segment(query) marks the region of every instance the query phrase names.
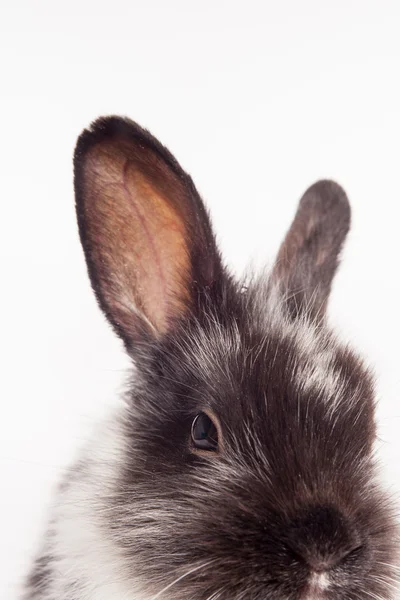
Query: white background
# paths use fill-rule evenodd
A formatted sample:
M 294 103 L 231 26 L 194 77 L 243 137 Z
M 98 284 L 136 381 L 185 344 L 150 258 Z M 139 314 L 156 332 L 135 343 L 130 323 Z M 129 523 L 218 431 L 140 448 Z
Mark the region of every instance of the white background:
M 1 337 L 0 412 L 0 600 L 16 600 L 18 584 L 39 542 L 53 485 L 96 419 L 113 400 L 128 366 L 120 345 L 98 310 L 89 286 L 76 228 L 73 201 L 71 159 L 76 138 L 83 127 L 100 114 L 119 113 L 132 117 L 160 138 L 193 176 L 210 208 L 222 250 L 234 270 L 241 271 L 252 257 L 258 263 L 272 259 L 304 189 L 320 177 L 333 177 L 345 187 L 353 207 L 353 226 L 330 306 L 330 317 L 344 337 L 354 342 L 376 367 L 380 402 L 378 415 L 385 476 L 395 492 L 400 490 L 400 376 L 399 372 L 400 308 L 399 169 L 400 125 L 400 3 L 396 0 L 209 1 L 165 0 L 22 1 L 3 3 L 0 16 L 0 95 L 1 121 L 0 136 L 1 214 L 0 225 Z

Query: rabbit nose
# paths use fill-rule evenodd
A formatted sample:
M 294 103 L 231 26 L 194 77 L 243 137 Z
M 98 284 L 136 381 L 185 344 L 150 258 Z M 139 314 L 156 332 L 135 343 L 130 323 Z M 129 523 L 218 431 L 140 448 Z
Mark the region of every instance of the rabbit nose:
M 315 558 L 309 557 L 307 561 L 308 565 L 310 566 L 312 570 L 318 573 L 324 572 L 330 569 L 336 565 L 338 561 L 334 557 L 326 558 Z
M 292 522 L 290 529 L 291 546 L 293 551 L 297 553 L 314 573 L 323 573 L 333 568 L 346 560 L 349 556 L 354 554 L 355 559 L 361 548 L 360 540 L 343 515 L 335 507 L 318 505 L 311 507 L 307 510 L 302 511 Z
M 307 563 L 313 572 L 322 573 L 327 571 L 342 563 L 353 551 L 353 548 L 341 552 L 337 552 L 331 556 L 317 557 L 309 556 L 307 559 Z

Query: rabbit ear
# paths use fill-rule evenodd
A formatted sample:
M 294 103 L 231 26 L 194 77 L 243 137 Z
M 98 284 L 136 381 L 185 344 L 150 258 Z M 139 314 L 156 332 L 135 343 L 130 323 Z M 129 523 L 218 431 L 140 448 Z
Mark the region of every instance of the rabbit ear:
M 334 182 L 325 180 L 317 182 L 307 190 L 301 199 L 293 222 L 280 248 L 273 272 L 273 279 L 279 282 L 284 291 L 290 314 L 294 316 L 305 314 L 315 320 L 323 319 L 333 279 L 339 260 L 340 252 L 350 226 L 350 206 L 346 195 L 342 188 Z
M 183 316 L 192 308 L 201 289 L 212 285 L 220 277 L 222 268 L 207 213 L 190 177 L 184 172 L 170 153 L 150 134 L 131 121 L 117 117 L 100 118 L 83 132 L 78 141 L 74 157 L 76 206 L 80 235 L 93 288 L 101 307 L 117 332 L 129 347 L 143 335 L 161 336 L 170 328 L 175 320 Z

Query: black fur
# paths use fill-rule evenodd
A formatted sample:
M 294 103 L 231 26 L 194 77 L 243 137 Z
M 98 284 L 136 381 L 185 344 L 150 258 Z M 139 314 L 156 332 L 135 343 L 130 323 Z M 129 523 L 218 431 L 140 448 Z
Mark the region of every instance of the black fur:
M 161 597 L 204 599 L 221 589 L 220 600 L 245 598 L 251 600 L 304 598 L 308 592 L 310 571 L 322 572 L 325 564 L 332 580 L 329 591 L 317 598 L 366 599 L 371 592 L 380 598 L 391 598 L 389 585 L 395 573 L 390 566 L 396 546 L 396 526 L 386 498 L 373 482 L 374 466 L 371 448 L 375 436 L 373 386 L 369 374 L 349 349 L 338 348 L 333 367 L 341 376 L 344 397 L 335 420 L 328 418 L 329 399 L 314 391 L 304 393 L 296 383 L 296 373 L 300 368 L 298 352 L 289 341 L 267 328 L 261 331 L 252 323 L 251 300 L 231 289 L 226 291 L 225 304 L 211 315 L 204 306 L 203 319 L 183 328 L 161 345 L 151 348 L 143 359 L 140 378 L 133 385 L 132 401 L 136 408 L 127 424 L 125 434 L 130 440 L 131 453 L 110 510 L 110 515 L 119 514 L 114 538 L 155 593 L 190 565 L 213 561 L 209 567 L 184 578 Z M 239 352 L 225 352 L 222 347 L 212 370 L 207 372 L 187 358 L 185 350 L 197 336 L 199 327 L 213 338 L 211 323 L 218 321 L 234 339 L 237 327 L 240 333 Z M 189 436 L 191 420 L 204 409 L 219 418 L 223 432 L 224 449 L 218 457 L 197 456 L 190 451 Z M 140 540 L 134 527 L 146 529 L 147 535 Z M 346 406 L 346 396 L 355 398 L 351 406 Z

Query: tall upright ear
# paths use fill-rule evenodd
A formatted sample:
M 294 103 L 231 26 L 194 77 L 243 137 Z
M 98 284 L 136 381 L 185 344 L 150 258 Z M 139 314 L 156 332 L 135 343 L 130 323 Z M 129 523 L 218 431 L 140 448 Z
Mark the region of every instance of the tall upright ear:
M 273 280 L 278 281 L 284 293 L 290 314 L 295 317 L 302 314 L 318 321 L 324 318 L 325 312 L 333 278 L 338 265 L 341 250 L 350 226 L 350 206 L 346 195 L 342 188 L 332 181 L 324 180 L 316 183 L 307 190 L 301 199 L 296 215 L 279 251 L 273 272 Z
M 184 172 L 171 154 L 148 132 L 129 120 L 117 117 L 106 117 L 98 120 L 82 133 L 77 143 L 74 160 L 76 206 L 80 236 L 84 250 L 91 282 L 100 306 L 129 349 L 143 336 L 152 335 L 158 337 L 166 333 L 176 320 L 181 318 L 191 310 L 201 289 L 213 285 L 221 277 L 222 267 L 207 213 L 190 177 Z

